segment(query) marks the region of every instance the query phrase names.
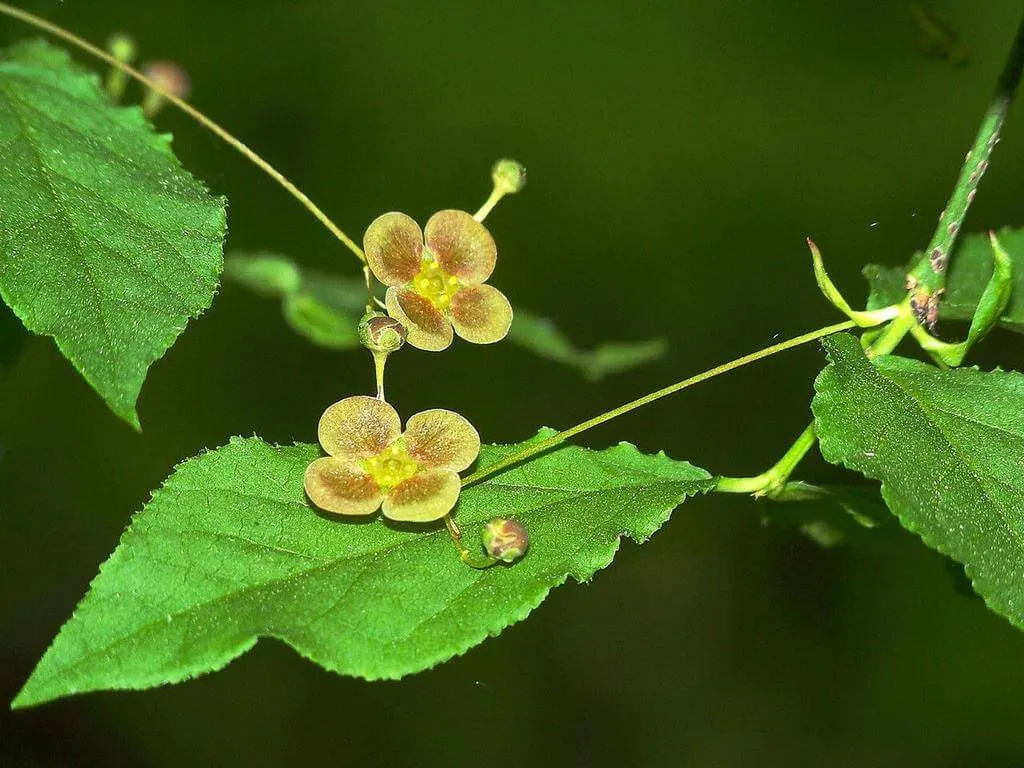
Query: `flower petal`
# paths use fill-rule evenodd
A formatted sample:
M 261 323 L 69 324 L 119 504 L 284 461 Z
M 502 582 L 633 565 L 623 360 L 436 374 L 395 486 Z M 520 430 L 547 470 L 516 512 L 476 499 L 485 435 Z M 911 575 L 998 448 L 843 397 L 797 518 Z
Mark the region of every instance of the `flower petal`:
M 485 344 L 496 342 L 504 338 L 508 332 L 513 318 L 512 308 L 507 298 L 501 292 L 489 285 L 480 285 L 461 289 L 453 296 L 450 317 L 456 333 L 462 338 L 473 343 Z
M 426 243 L 436 257 L 442 269 L 458 278 L 463 285 L 476 285 L 485 281 L 492 274 L 496 261 L 497 251 L 494 239 L 482 223 L 478 222 L 468 213 L 458 210 L 444 210 L 433 215 L 428 221 L 425 229 Z
M 389 315 L 406 327 L 408 331 L 407 342 L 416 348 L 429 351 L 442 351 L 452 344 L 453 333 L 451 324 L 430 301 L 409 290 L 390 287 L 386 294 L 386 304 Z
M 460 493 L 461 483 L 457 474 L 449 470 L 435 469 L 419 472 L 413 477 L 390 489 L 385 496 L 382 509 L 384 515 L 392 520 L 411 522 L 427 522 L 439 519 L 449 512 L 454 506 Z
M 389 286 L 405 285 L 419 272 L 423 244 L 423 235 L 418 224 L 411 217 L 399 212 L 390 212 L 382 215 L 371 222 L 364 235 L 363 245 L 368 265 L 376 278 L 382 283 Z
M 355 466 L 333 457 L 325 457 L 313 461 L 306 469 L 304 480 L 305 491 L 310 500 L 319 508 L 329 512 L 346 515 L 370 515 L 379 508 L 384 498 L 384 493 L 372 477 Z
M 351 396 L 331 405 L 323 414 L 318 424 L 318 438 L 321 445 L 328 454 L 337 458 L 355 461 L 370 458 L 380 453 L 401 434 L 401 424 L 398 414 L 390 404 L 370 396 Z
M 452 470 L 457 472 L 468 468 L 477 457 L 481 447 L 479 434 L 469 421 L 457 413 L 443 409 L 432 409 L 415 414 L 408 420 L 404 434 L 405 447 L 410 457 L 423 467 Z

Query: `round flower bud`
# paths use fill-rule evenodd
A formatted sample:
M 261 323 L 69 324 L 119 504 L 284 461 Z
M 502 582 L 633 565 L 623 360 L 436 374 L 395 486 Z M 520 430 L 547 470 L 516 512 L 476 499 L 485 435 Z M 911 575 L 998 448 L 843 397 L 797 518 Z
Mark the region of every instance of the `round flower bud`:
M 187 98 L 191 90 L 191 82 L 187 71 L 177 63 L 170 61 L 154 61 L 146 63 L 143 67 L 143 74 L 166 92 L 176 97 L 183 99 Z
M 398 321 L 380 312 L 371 311 L 365 314 L 361 319 L 357 327 L 358 336 L 361 344 L 372 352 L 385 354 L 396 351 L 404 345 L 407 335 L 407 329 Z
M 483 544 L 490 557 L 510 563 L 525 555 L 529 545 L 529 537 L 525 527 L 514 519 L 502 518 L 495 518 L 486 523 L 482 535 Z
M 492 179 L 496 188 L 507 194 L 514 194 L 521 190 L 526 184 L 527 176 L 525 167 L 516 161 L 509 159 L 502 159 L 495 163 L 492 169 Z
M 136 57 L 138 53 L 136 43 L 132 37 L 123 33 L 115 33 L 108 38 L 107 43 L 107 49 L 114 58 L 123 63 L 131 63 Z

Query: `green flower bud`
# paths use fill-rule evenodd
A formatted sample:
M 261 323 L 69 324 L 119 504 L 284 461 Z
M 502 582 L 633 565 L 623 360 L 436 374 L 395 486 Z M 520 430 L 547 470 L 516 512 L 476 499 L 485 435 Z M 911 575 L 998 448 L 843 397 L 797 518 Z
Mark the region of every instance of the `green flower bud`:
M 505 194 L 515 194 L 525 186 L 527 179 L 526 168 L 516 161 L 511 159 L 502 159 L 495 163 L 492 169 L 492 179 L 496 189 Z
M 366 313 L 359 322 L 357 329 L 360 342 L 364 347 L 376 354 L 387 354 L 395 351 L 402 347 L 407 337 L 407 330 L 400 322 L 380 312 L 372 311 Z
M 134 61 L 138 54 L 137 45 L 132 37 L 123 33 L 115 33 L 108 38 L 107 43 L 107 49 L 114 58 L 123 63 L 129 64 Z
M 486 523 L 482 535 L 483 544 L 488 554 L 495 559 L 510 563 L 522 557 L 527 551 L 529 544 L 529 536 L 524 526 L 515 520 L 506 518 L 495 518 Z

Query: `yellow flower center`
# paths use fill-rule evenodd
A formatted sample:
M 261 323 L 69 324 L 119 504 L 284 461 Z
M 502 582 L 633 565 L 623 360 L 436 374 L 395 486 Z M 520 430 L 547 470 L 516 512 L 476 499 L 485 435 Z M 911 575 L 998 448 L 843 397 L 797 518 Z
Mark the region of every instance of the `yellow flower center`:
M 414 476 L 420 467 L 409 455 L 401 441 L 396 441 L 379 454 L 362 462 L 363 469 L 373 478 L 382 489 L 386 490 Z
M 425 250 L 421 260 L 420 270 L 411 281 L 411 287 L 420 296 L 427 299 L 437 309 L 443 312 L 450 308 L 453 296 L 460 290 L 461 286 L 457 278 L 443 270 L 431 253 Z

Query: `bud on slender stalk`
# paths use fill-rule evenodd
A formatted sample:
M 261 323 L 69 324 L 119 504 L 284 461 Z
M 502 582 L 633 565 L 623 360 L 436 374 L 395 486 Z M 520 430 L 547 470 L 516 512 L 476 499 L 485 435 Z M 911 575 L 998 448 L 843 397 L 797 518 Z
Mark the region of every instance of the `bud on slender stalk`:
M 516 161 L 509 159 L 503 159 L 496 162 L 492 169 L 492 179 L 496 189 L 500 189 L 503 194 L 514 194 L 522 190 L 527 180 L 527 175 L 525 167 Z
M 116 33 L 107 40 L 107 50 L 116 60 L 124 64 L 131 64 L 136 58 L 138 53 L 136 44 L 132 37 L 123 33 Z M 128 74 L 116 66 L 112 66 L 106 76 L 105 89 L 112 100 L 118 101 L 122 98 L 128 83 Z
M 191 90 L 191 83 L 187 71 L 175 62 L 169 61 L 153 61 L 143 65 L 143 74 L 165 92 L 180 99 L 187 98 Z M 142 106 L 144 114 L 150 119 L 154 116 L 165 106 L 166 100 L 163 94 L 152 89 L 147 89 Z
M 494 207 L 505 195 L 518 193 L 526 184 L 526 168 L 516 161 L 509 159 L 502 159 L 493 164 L 491 174 L 493 185 L 492 191 L 488 199 L 474 215 L 475 220 L 482 222 Z
M 373 356 L 378 399 L 384 400 L 384 372 L 388 355 L 404 346 L 408 330 L 396 320 L 380 312 L 369 310 L 360 320 L 357 326 L 357 334 L 361 344 L 370 351 Z

